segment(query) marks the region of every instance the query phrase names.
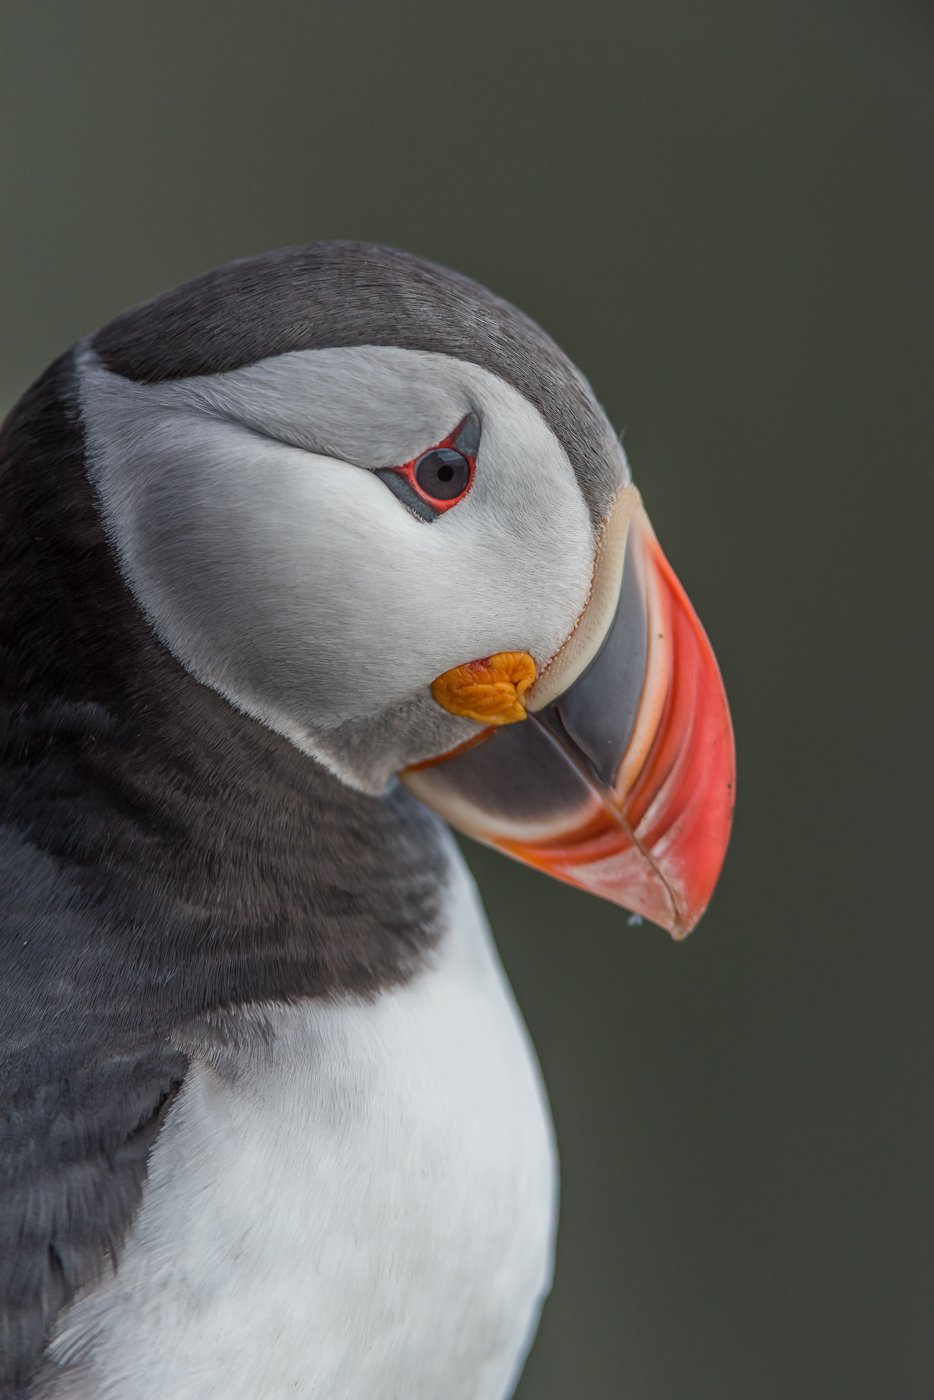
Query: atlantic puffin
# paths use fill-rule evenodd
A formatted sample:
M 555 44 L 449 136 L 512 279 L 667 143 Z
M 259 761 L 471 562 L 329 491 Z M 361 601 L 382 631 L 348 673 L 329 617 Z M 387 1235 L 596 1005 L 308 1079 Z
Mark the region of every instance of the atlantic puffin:
M 511 1395 L 551 1280 L 557 1181 L 552 1126 L 538 1068 L 451 826 L 684 936 L 707 906 L 724 858 L 733 806 L 733 742 L 725 692 L 709 642 L 654 536 L 619 440 L 584 377 L 533 320 L 471 280 L 415 256 L 372 245 L 333 241 L 234 262 L 125 313 L 60 357 L 15 405 L 0 434 L 0 867 L 2 1102 L 0 1154 L 0 1395 L 6 1400 L 495 1400 Z

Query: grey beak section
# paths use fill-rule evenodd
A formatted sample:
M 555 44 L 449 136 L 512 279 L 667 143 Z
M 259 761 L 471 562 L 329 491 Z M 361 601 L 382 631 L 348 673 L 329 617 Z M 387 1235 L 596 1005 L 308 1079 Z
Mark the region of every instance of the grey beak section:
M 627 551 L 613 622 L 596 655 L 563 694 L 521 722 L 490 731 L 475 744 L 440 763 L 404 774 L 407 784 L 470 835 L 481 835 L 489 826 L 517 837 L 581 819 L 594 799 L 594 787 L 611 795 L 636 722 L 645 677 L 647 652 L 647 613 L 637 551 Z
M 531 717 L 551 733 L 569 743 L 588 764 L 595 778 L 606 788 L 613 789 L 635 723 L 646 672 L 647 646 L 647 615 L 643 588 L 640 580 L 637 551 L 627 550 L 619 599 L 611 628 L 594 659 L 563 695 Z

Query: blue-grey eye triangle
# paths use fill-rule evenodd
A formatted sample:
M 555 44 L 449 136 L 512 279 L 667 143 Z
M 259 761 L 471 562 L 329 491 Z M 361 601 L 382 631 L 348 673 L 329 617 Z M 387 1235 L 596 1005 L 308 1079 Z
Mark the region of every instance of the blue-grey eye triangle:
M 481 427 L 479 415 L 471 412 L 463 421 L 453 445 L 458 451 L 475 460 L 480 443 Z
M 375 473 L 389 488 L 398 499 L 415 514 L 425 521 L 432 522 L 437 518 L 438 512 L 421 499 L 411 487 L 405 478 L 396 469 L 377 469 Z

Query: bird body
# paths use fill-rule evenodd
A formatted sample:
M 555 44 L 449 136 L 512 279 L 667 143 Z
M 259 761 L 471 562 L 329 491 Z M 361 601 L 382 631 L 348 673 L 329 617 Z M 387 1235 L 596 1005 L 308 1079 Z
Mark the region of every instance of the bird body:
M 368 245 L 318 244 L 233 264 L 127 313 L 62 356 L 18 402 L 0 437 L 0 1400 L 435 1400 L 503 1400 L 511 1393 L 551 1278 L 557 1163 L 539 1071 L 464 864 L 442 820 L 554 875 L 643 912 L 682 937 L 702 913 L 722 864 L 732 802 L 732 741 L 726 700 L 708 641 L 653 536 L 620 445 L 584 378 L 535 324 L 476 284 L 415 257 Z

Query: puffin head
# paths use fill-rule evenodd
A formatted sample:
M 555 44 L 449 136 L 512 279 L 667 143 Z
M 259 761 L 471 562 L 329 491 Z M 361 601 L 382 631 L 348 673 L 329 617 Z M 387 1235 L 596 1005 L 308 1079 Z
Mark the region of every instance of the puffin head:
M 733 743 L 726 697 L 709 642 L 654 538 L 619 442 L 585 379 L 537 325 L 479 285 L 423 260 L 380 247 L 330 242 L 231 264 L 132 310 L 83 343 L 77 357 L 87 460 L 109 536 L 127 584 L 162 642 L 193 677 L 280 734 L 352 787 L 377 795 L 398 776 L 454 826 L 558 877 L 615 901 L 682 936 L 693 927 L 709 900 L 726 851 L 733 794 Z

